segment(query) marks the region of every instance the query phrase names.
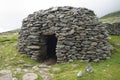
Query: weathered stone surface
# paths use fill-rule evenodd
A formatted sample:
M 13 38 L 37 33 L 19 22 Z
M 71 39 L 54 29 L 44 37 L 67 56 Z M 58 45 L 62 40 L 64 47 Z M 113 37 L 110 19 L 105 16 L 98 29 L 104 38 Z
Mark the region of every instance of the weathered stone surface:
M 37 80 L 38 77 L 37 74 L 33 73 L 27 73 L 23 76 L 22 80 Z
M 106 28 L 108 31 L 110 35 L 115 35 L 120 36 L 120 23 L 114 23 L 112 24 L 108 23 L 103 24 L 107 27 Z
M 59 68 L 52 68 L 52 71 L 55 72 L 60 72 L 62 70 Z
M 91 64 L 88 64 L 85 70 L 86 72 L 91 73 L 93 72 L 93 68 L 92 68 Z
M 26 67 L 32 67 L 34 65 L 30 64 L 23 64 L 25 68 Z
M 111 49 L 108 40 L 108 33 L 105 29 L 105 27 L 103 23 L 99 22 L 98 18 L 95 16 L 94 12 L 85 8 L 78 8 L 67 6 L 63 7 L 60 7 L 50 8 L 46 10 L 41 10 L 33 13 L 23 20 L 23 22 L 21 30 L 19 33 L 19 37 L 18 41 L 19 51 L 31 56 L 32 59 L 41 61 L 41 60 L 45 59 L 46 55 L 46 46 L 45 35 L 49 35 L 56 34 L 57 40 L 58 38 L 56 49 L 57 62 L 59 63 L 66 62 L 71 62 L 75 60 L 88 61 L 93 61 L 98 62 L 98 61 L 106 59 L 108 56 L 109 58 L 111 53 L 110 51 Z
M 11 71 L 7 70 L 1 70 L 0 73 L 0 80 L 12 80 L 12 75 Z
M 82 71 L 79 71 L 77 75 L 78 78 L 82 77 Z
M 36 46 L 32 45 L 34 46 L 27 46 L 27 48 L 34 49 L 40 49 L 40 46 Z
M 12 80 L 19 80 L 17 78 L 13 78 Z

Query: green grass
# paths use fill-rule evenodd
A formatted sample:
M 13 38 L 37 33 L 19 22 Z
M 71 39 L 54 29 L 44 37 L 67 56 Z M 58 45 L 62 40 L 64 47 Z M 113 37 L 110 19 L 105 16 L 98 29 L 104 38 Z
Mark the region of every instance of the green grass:
M 17 47 L 17 34 L 12 34 L 14 35 L 8 36 L 4 35 L 6 36 L 2 35 L 0 38 L 0 50 L 1 48 L 0 53 L 2 59 L 1 63 L 1 67 L 2 65 L 4 69 L 5 68 L 4 65 L 4 64 L 8 64 L 13 67 L 18 67 L 23 65 L 19 64 L 18 63 L 19 60 L 24 60 L 26 64 L 27 63 L 34 64 L 38 63 L 34 61 L 27 57 L 26 55 L 22 54 L 19 53 Z
M 19 64 L 21 63 L 17 63 L 21 60 L 23 60 L 25 64 L 30 64 L 34 66 L 35 65 L 39 63 L 32 60 L 27 56 L 23 54 L 20 54 L 18 51 L 17 47 L 17 43 L 18 39 L 17 41 L 18 35 L 17 33 L 12 33 L 12 35 L 5 34 L 1 34 L 0 37 L 0 70 L 1 70 L 5 69 L 10 70 L 14 73 L 16 68 L 18 68 L 25 69 L 26 67 L 22 64 L 24 63 Z M 24 72 L 20 72 L 22 73 L 18 73 L 13 76 L 16 77 L 20 80 L 22 80 L 22 76 L 26 73 Z M 39 75 L 39 80 L 41 80 L 41 78 Z M 36 72 L 35 72 L 35 73 L 39 74 Z
M 75 61 L 71 63 L 67 63 L 52 65 L 50 72 L 54 74 L 54 79 L 52 80 L 120 80 L 120 45 L 116 45 L 116 44 L 120 44 L 120 36 L 111 36 L 110 42 L 113 46 L 114 47 L 114 51 L 110 59 L 97 63 L 91 63 L 94 71 L 93 73 L 89 74 L 85 72 L 85 68 L 88 64 L 87 62 L 85 63 L 86 62 Z M 32 64 L 33 66 L 39 64 L 39 63 L 32 60 L 27 56 L 18 52 L 17 45 L 17 33 L 13 33 L 12 35 L 0 35 L 0 70 L 5 69 L 12 70 L 13 74 L 16 68 L 26 69 L 27 68 L 22 65 L 24 64 L 19 64 L 18 61 L 20 60 L 24 60 L 24 63 L 28 64 Z M 25 72 L 21 72 L 14 75 L 16 77 L 20 80 L 22 80 L 22 76 L 26 73 Z M 77 73 L 81 70 L 83 72 L 83 76 L 81 78 L 77 78 Z M 58 68 L 60 68 L 60 71 L 53 71 L 52 69 L 57 67 Z M 40 75 L 38 80 L 42 80 L 42 77 L 41 79 Z M 39 75 L 39 74 L 40 73 L 36 72 L 35 73 Z M 30 67 L 29 67 L 30 69 L 32 68 Z
M 113 23 L 120 22 L 120 11 L 116 11 L 118 12 L 114 12 L 106 15 L 100 18 L 101 21 L 104 22 Z
M 110 44 L 111 42 L 112 44 L 115 43 L 119 43 L 120 45 L 120 36 L 111 36 Z

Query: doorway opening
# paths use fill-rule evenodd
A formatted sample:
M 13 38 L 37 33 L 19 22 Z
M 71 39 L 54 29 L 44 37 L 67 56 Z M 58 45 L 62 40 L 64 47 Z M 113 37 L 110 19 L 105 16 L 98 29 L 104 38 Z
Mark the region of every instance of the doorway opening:
M 48 64 L 52 64 L 56 63 L 57 59 L 56 52 L 57 38 L 55 34 L 51 34 L 53 35 L 45 35 L 45 40 L 46 38 L 45 42 L 46 40 L 46 49 L 47 47 L 46 54 L 46 58 L 45 62 Z

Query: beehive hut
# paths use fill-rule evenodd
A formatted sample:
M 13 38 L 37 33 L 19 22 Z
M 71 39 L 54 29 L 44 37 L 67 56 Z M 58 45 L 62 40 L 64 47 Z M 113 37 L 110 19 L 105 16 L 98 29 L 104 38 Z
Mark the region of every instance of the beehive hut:
M 98 19 L 95 15 L 94 12 L 85 8 L 78 8 L 67 6 L 63 6 L 65 7 L 56 7 L 50 8 L 46 10 L 42 10 L 35 12 L 32 14 L 28 15 L 28 17 L 23 20 L 21 29 L 19 33 L 19 39 L 18 43 L 19 51 L 28 55 L 34 60 L 43 61 L 47 59 L 52 58 L 57 59 L 57 61 L 58 63 L 74 61 L 75 60 L 92 61 L 96 61 L 105 60 L 105 59 L 110 57 L 111 53 L 111 51 L 110 53 L 111 48 L 108 41 L 108 34 L 103 25 Z

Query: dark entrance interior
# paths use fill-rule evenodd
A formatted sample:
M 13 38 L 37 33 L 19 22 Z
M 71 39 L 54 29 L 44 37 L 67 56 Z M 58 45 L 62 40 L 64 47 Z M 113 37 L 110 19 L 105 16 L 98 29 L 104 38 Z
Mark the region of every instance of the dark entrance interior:
M 57 38 L 55 34 L 51 35 L 47 35 L 45 36 L 46 42 L 46 47 L 47 49 L 46 54 L 46 58 L 45 62 L 48 64 L 52 64 L 56 63 L 57 59 L 56 52 Z

